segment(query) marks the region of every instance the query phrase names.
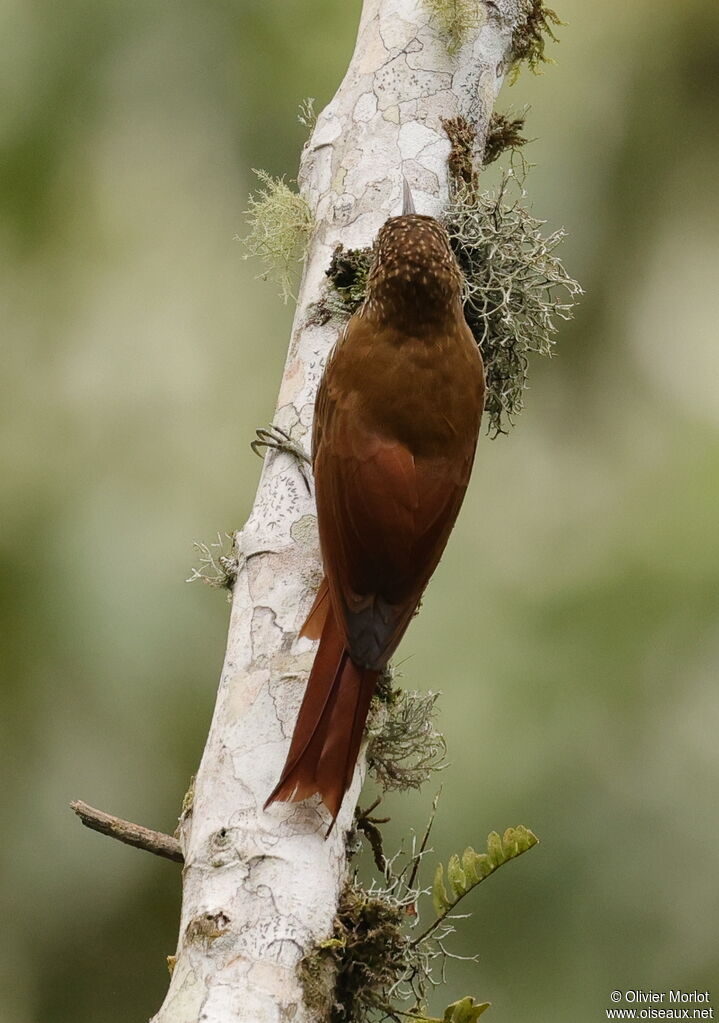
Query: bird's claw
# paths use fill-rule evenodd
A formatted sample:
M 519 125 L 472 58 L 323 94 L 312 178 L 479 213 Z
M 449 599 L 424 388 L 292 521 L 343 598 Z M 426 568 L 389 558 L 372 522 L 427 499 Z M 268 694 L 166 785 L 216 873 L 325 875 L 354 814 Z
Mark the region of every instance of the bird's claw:
M 252 449 L 259 457 L 264 458 L 263 449 L 271 449 L 285 452 L 296 459 L 300 473 L 309 493 L 311 492 L 310 479 L 308 468 L 312 464 L 310 458 L 300 444 L 292 440 L 289 434 L 282 428 L 273 424 L 268 428 L 260 428 L 256 430 L 256 439 L 252 441 L 250 445 Z
M 285 430 L 273 424 L 269 429 L 261 428 L 256 431 L 256 439 L 251 442 L 251 449 L 262 458 L 261 448 L 271 448 L 291 454 L 301 462 L 311 465 L 311 460 L 299 443 L 295 442 Z

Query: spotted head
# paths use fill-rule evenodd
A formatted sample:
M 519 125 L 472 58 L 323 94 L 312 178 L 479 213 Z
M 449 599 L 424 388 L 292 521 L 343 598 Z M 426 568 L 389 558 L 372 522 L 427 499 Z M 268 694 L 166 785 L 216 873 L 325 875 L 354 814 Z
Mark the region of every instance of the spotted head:
M 459 301 L 462 281 L 461 272 L 451 248 L 448 234 L 442 224 L 434 218 L 416 213 L 405 182 L 404 209 L 402 215 L 389 218 L 379 231 L 374 247 L 374 256 L 368 279 L 366 310 L 380 316 L 399 315 L 434 321 L 454 312 Z

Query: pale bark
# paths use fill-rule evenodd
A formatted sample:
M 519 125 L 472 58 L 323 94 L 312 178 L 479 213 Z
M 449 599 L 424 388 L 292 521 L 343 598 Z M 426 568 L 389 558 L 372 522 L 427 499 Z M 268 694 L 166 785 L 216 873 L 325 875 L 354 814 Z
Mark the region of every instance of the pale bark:
M 321 575 L 313 502 L 290 455 L 269 451 L 251 517 L 236 539 L 240 563 L 234 591 L 226 655 L 212 725 L 196 780 L 192 810 L 182 822 L 181 843 L 185 857 L 182 911 L 176 961 L 167 997 L 153 1023 L 309 1023 L 318 1019 L 305 1007 L 295 968 L 305 951 L 330 933 L 345 869 L 345 841 L 365 771 L 361 762 L 332 834 L 326 839 L 327 814 L 316 804 L 275 804 L 265 813 L 262 804 L 279 776 L 313 655 L 313 644 L 295 638 Z M 480 22 L 453 57 L 422 0 L 365 0 L 355 52 L 341 87 L 321 116 L 303 153 L 298 181 L 317 223 L 307 259 L 274 421 L 308 447 L 314 397 L 325 357 L 337 337 L 337 322 L 318 325 L 307 312 L 322 293 L 334 246 L 357 247 L 369 245 L 386 217 L 400 213 L 402 173 L 409 179 L 418 212 L 439 215 L 448 197 L 448 140 L 440 119 L 462 115 L 477 128 L 480 149 L 509 55 L 512 30 L 524 8 L 524 0 L 479 1 Z

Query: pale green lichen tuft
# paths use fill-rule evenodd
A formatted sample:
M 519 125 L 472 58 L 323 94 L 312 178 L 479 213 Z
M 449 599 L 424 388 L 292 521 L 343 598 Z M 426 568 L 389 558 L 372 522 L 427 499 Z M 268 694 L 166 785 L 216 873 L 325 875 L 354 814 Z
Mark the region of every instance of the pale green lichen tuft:
M 315 110 L 315 97 L 306 97 L 300 104 L 298 112 L 298 120 L 310 133 L 314 130 L 318 116 Z
M 184 581 L 190 583 L 198 581 L 213 588 L 228 590 L 228 601 L 231 601 L 232 592 L 239 569 L 239 554 L 236 547 L 234 534 L 227 533 L 223 534 L 218 533 L 216 541 L 209 544 L 197 541 L 193 545 L 198 557 L 198 565 L 192 568 L 190 576 Z
M 451 55 L 456 54 L 468 37 L 471 32 L 480 25 L 482 12 L 479 0 L 424 0 L 425 5 L 432 16 L 436 19 L 441 33 L 445 41 L 447 52 Z
M 304 198 L 288 186 L 283 179 L 273 177 L 263 170 L 254 170 L 261 184 L 257 191 L 249 197 L 249 206 L 246 212 L 250 228 L 249 233 L 243 240 L 247 250 L 246 257 L 257 256 L 263 263 L 266 269 L 259 276 L 263 279 L 270 279 L 278 283 L 284 302 L 294 296 L 292 291 L 297 275 L 298 267 L 305 259 L 313 224 L 313 218 L 308 204 Z
M 511 172 L 504 176 L 496 192 L 479 194 L 468 188 L 457 188 L 444 217 L 454 251 L 464 275 L 464 308 L 465 316 L 483 355 L 487 380 L 486 411 L 489 432 L 494 436 L 506 432 L 524 406 L 523 397 L 527 382 L 529 356 L 535 354 L 547 356 L 551 354 L 557 328 L 556 319 L 570 320 L 577 296 L 582 292 L 580 285 L 568 274 L 556 252 L 565 234 L 561 229 L 544 236 L 543 222 L 533 217 L 523 203 L 525 196 Z
M 546 55 L 546 44 L 548 39 L 554 42 L 559 41 L 552 27 L 566 25 L 554 11 L 546 7 L 542 0 L 524 0 L 525 8 L 525 16 L 518 24 L 514 30 L 512 38 L 512 69 L 510 73 L 510 84 L 514 84 L 520 75 L 522 63 L 526 64 L 534 74 L 542 74 L 542 64 L 553 64 L 557 62 Z
M 419 789 L 433 773 L 445 767 L 446 743 L 435 722 L 436 704 L 439 694 L 435 692 L 420 693 L 392 687 L 390 675 L 383 694 L 382 686 L 373 704 L 373 710 L 368 725 L 368 737 L 367 762 L 370 773 L 385 791 Z

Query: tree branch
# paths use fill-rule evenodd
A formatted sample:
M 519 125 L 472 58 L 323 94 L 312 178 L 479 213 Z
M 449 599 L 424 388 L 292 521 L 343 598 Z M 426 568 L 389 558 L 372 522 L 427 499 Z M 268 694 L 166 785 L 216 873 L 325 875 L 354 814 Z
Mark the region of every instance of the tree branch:
M 81 801 L 73 801 L 69 805 L 86 827 L 131 846 L 145 850 L 156 855 L 183 864 L 184 858 L 179 841 L 172 836 L 146 828 L 98 810 Z
M 317 801 L 262 807 L 280 773 L 313 657 L 313 644 L 297 636 L 321 577 L 314 504 L 291 454 L 276 448 L 267 452 L 254 508 L 235 545 L 238 559 L 227 647 L 212 724 L 195 783 L 193 807 L 182 816 L 180 842 L 185 858 L 182 911 L 176 962 L 167 996 L 153 1023 L 315 1023 L 326 1018 L 325 1008 L 307 1005 L 296 967 L 307 951 L 330 935 L 346 873 L 346 839 L 366 769 L 363 754 L 332 833 L 326 838 L 327 814 Z M 426 0 L 364 0 L 355 53 L 339 90 L 321 116 L 303 152 L 298 181 L 314 221 L 274 423 L 307 449 L 316 390 L 325 360 L 343 325 L 334 317 L 313 315 L 313 307 L 325 293 L 327 271 L 337 244 L 359 249 L 371 245 L 383 221 L 401 210 L 402 176 L 409 182 L 419 213 L 440 215 L 449 197 L 448 159 L 451 147 L 441 119 L 463 117 L 476 127 L 476 160 L 480 162 L 488 120 L 510 58 L 514 28 L 526 10 L 526 0 L 477 0 L 477 17 L 451 45 Z M 222 927 L 202 925 L 207 920 L 222 919 Z

